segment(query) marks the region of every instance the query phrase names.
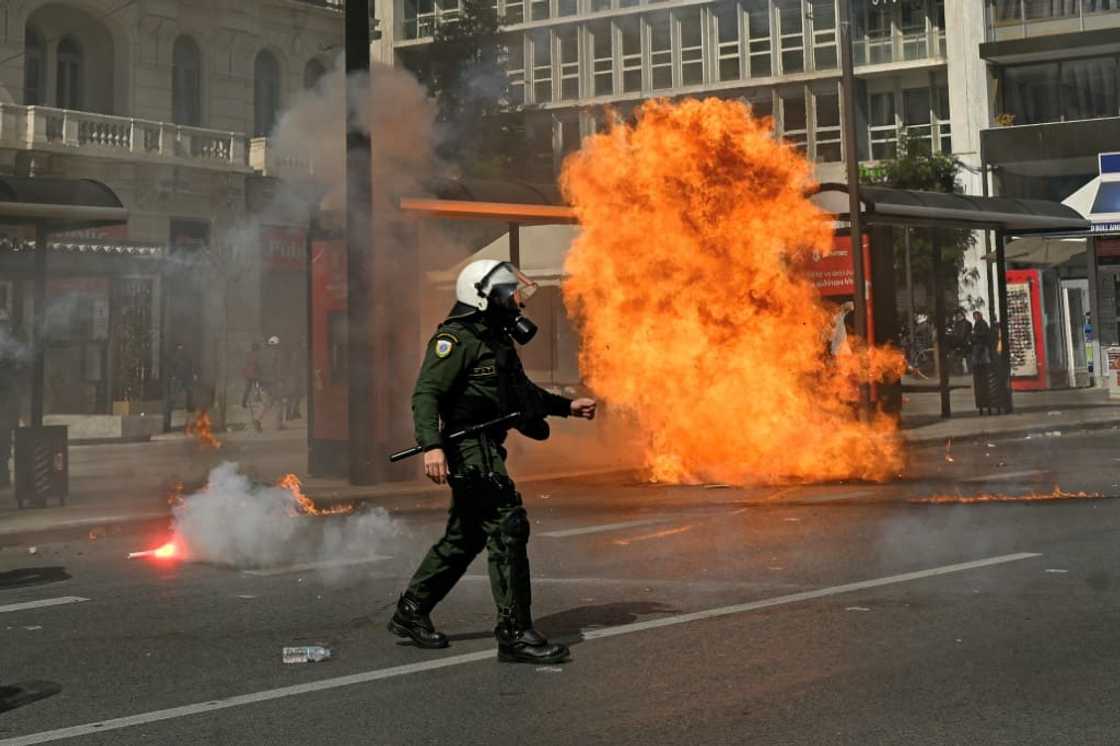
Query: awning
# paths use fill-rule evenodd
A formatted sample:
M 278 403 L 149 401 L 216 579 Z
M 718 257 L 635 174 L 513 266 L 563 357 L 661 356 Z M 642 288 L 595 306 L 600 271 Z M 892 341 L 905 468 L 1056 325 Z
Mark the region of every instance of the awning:
M 1054 266 L 1065 263 L 1074 257 L 1085 253 L 1087 249 L 1087 238 L 1062 238 L 1047 236 L 1029 236 L 1008 241 L 1005 249 L 1007 262 L 1045 266 Z
M 53 230 L 72 230 L 80 228 L 126 223 L 128 214 L 119 199 L 109 187 L 95 180 L 28 177 L 0 177 L 0 222 L 11 224 L 45 223 Z
M 1074 210 L 1065 205 L 1048 201 L 977 196 L 864 186 L 859 189 L 862 206 L 861 214 L 866 224 L 926 225 L 947 228 L 978 229 L 995 229 L 1018 235 L 1049 232 L 1088 230 L 1089 222 Z M 809 196 L 813 202 L 838 218 L 848 220 L 847 188 L 845 184 L 825 183 Z
M 440 179 L 430 181 L 424 185 L 430 196 L 409 197 L 401 199 L 401 209 L 406 212 L 440 218 L 487 220 L 523 224 L 572 224 L 577 222 L 573 209 L 565 203 L 559 189 L 552 185 L 513 181 L 461 180 Z

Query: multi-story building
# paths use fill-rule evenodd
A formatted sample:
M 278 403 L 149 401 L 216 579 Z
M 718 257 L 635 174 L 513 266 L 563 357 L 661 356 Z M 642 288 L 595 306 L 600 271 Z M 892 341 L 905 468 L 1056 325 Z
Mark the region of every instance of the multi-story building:
M 199 378 L 200 395 L 240 400 L 240 368 L 251 341 L 276 334 L 298 351 L 305 331 L 303 263 L 306 216 L 277 216 L 266 209 L 277 168 L 264 138 L 291 97 L 316 83 L 340 53 L 343 37 L 342 0 L 25 0 L 0 6 L 0 173 L 97 179 L 113 189 L 129 212 L 128 227 L 55 235 L 50 254 L 46 407 L 47 415 L 110 414 L 128 400 L 158 418 L 169 353 L 180 344 Z M 12 246 L 31 237 L 0 227 L 7 253 L 0 247 L 0 313 L 24 327 L 30 317 L 30 281 L 13 261 Z

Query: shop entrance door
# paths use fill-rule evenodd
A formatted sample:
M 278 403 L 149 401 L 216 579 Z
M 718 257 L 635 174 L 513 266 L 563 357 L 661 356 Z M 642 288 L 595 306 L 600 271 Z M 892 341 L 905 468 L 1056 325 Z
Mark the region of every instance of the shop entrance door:
M 1084 387 L 1089 385 L 1090 381 L 1088 366 L 1087 344 L 1085 334 L 1086 315 L 1088 307 L 1088 280 L 1084 279 L 1062 280 L 1062 323 L 1066 344 L 1066 354 L 1069 361 L 1068 372 L 1068 382 L 1071 387 Z

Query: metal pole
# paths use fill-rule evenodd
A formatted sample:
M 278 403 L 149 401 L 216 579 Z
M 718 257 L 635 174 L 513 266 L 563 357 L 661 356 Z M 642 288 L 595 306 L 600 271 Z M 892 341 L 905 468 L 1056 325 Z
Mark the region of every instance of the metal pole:
M 515 266 L 520 268 L 520 225 L 514 221 L 509 224 L 509 260 Z
M 844 145 L 849 203 L 850 237 L 850 253 L 852 258 L 854 287 L 854 316 L 856 336 L 867 342 L 867 317 L 865 272 L 862 247 L 862 237 L 861 202 L 859 192 L 859 158 L 857 142 L 855 84 L 851 39 L 851 18 L 848 0 L 839 0 L 840 39 L 845 128 Z M 860 385 L 860 408 L 862 416 L 868 416 L 870 409 L 870 387 L 865 380 Z
M 33 288 L 32 351 L 33 355 L 32 366 L 30 424 L 35 428 L 43 425 L 44 410 L 46 327 L 46 286 L 48 267 L 48 232 L 44 223 L 37 223 L 36 227 L 35 256 Z
M 916 330 L 914 292 L 911 258 L 911 230 L 910 226 L 904 226 L 905 238 L 905 268 L 907 288 L 908 316 L 908 336 L 909 344 L 913 347 L 915 339 Z
M 947 357 L 947 343 L 944 295 L 942 288 L 942 250 L 939 229 L 933 228 L 931 232 L 933 266 L 932 271 L 932 285 L 934 296 L 934 314 L 935 346 L 940 397 L 941 413 L 942 418 L 951 418 L 951 412 L 949 367 Z
M 1093 332 L 1093 339 L 1086 341 L 1087 350 L 1092 357 L 1093 370 L 1089 380 L 1092 387 L 1103 371 L 1103 364 L 1098 358 L 1100 331 L 1099 302 L 1099 270 L 1096 252 L 1095 238 L 1091 236 L 1086 239 L 1087 272 L 1089 280 L 1089 310 L 1090 322 Z M 1084 320 L 1080 318 L 1077 322 L 1083 324 Z
M 1011 371 L 1010 326 L 1008 310 L 1007 271 L 1005 252 L 1006 234 L 1002 231 L 997 231 L 996 236 L 998 300 L 1000 318 L 998 327 L 993 323 L 993 330 L 998 329 L 999 335 L 1002 345 L 1002 355 L 1005 372 L 1005 380 L 1000 383 L 1005 386 L 1008 393 L 1008 402 L 1007 413 L 1013 413 L 1013 399 L 1010 385 Z
M 372 387 L 372 267 L 371 244 L 372 210 L 372 167 L 369 135 L 361 130 L 355 116 L 364 103 L 359 98 L 370 93 L 347 86 L 346 151 L 347 202 L 346 206 L 348 407 L 349 469 L 351 484 L 362 485 L 374 483 L 371 430 L 373 426 Z M 370 65 L 369 0 L 345 0 L 345 66 L 347 77 L 368 75 Z

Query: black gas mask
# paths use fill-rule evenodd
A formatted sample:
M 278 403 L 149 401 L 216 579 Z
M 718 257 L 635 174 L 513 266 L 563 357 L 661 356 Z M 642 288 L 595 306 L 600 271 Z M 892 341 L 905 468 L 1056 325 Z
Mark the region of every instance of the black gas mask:
M 484 292 L 487 299 L 486 314 L 492 323 L 509 334 L 512 339 L 520 345 L 526 345 L 533 339 L 538 329 L 537 325 L 523 315 L 522 310 L 526 301 L 537 290 L 537 286 L 509 262 L 501 262 L 478 283 L 480 292 Z

